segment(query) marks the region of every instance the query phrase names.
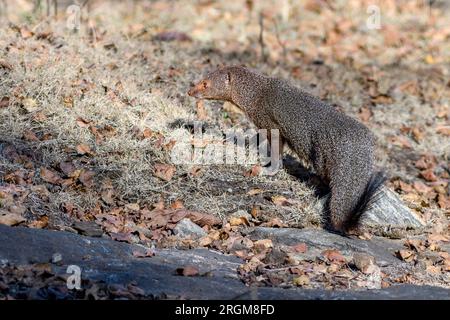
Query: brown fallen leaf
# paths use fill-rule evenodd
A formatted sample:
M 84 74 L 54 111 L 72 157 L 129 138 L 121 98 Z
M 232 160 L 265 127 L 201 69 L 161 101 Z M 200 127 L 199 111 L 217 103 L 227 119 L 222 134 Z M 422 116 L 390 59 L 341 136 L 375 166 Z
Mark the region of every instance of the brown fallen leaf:
M 307 245 L 304 243 L 300 243 L 296 245 L 293 245 L 292 247 L 293 251 L 297 253 L 305 253 L 307 250 Z
M 369 108 L 365 107 L 363 107 L 362 109 L 361 107 L 359 114 L 359 118 L 364 122 L 368 122 L 372 116 L 372 112 Z
M 163 227 L 165 227 L 168 223 L 171 217 L 167 214 L 163 214 L 165 213 L 161 210 L 154 210 L 152 213 L 150 220 L 147 224 L 150 229 L 154 230 Z
M 444 264 L 443 269 L 447 272 L 449 272 L 450 270 L 450 257 L 445 257 L 447 258 L 444 258 L 443 262 Z
M 157 162 L 154 166 L 154 175 L 159 178 L 165 181 L 170 181 L 173 177 L 176 171 L 176 170 L 175 166 L 166 164 L 158 163 Z
M 229 222 L 231 226 L 248 225 L 250 225 L 249 224 L 248 220 L 244 217 L 230 217 Z
M 414 260 L 416 256 L 413 251 L 409 250 L 397 250 L 396 253 L 397 257 L 402 260 L 408 262 L 410 262 Z
M 20 34 L 23 39 L 27 39 L 33 36 L 34 34 L 33 32 L 28 29 L 29 28 L 25 26 L 20 28 Z
M 445 210 L 450 209 L 450 198 L 443 194 L 439 194 L 438 196 L 438 200 L 437 202 L 440 208 Z
M 33 116 L 33 120 L 37 122 L 43 122 L 47 120 L 47 116 L 43 113 L 41 112 L 36 112 Z
M 83 128 L 88 128 L 90 125 L 91 121 L 85 120 L 84 118 L 80 117 L 78 117 L 76 121 L 77 125 Z
M 179 199 L 177 199 L 177 200 L 173 202 L 170 206 L 170 208 L 175 210 L 179 209 L 183 209 L 184 207 L 183 201 Z
M 64 174 L 65 176 L 73 178 L 74 176 L 75 171 L 77 171 L 77 170 L 74 164 L 70 161 L 65 161 L 67 162 L 60 162 L 59 166 L 61 170 Z
M 420 143 L 423 139 L 424 135 L 424 131 L 423 128 L 415 127 L 411 129 L 411 131 L 413 138 L 417 143 Z
M 450 126 L 439 126 L 436 128 L 436 132 L 442 135 L 446 136 L 450 136 Z
M 208 236 L 206 236 L 202 237 L 199 241 L 199 246 L 202 247 L 206 247 L 210 245 L 214 240 L 213 238 L 212 240 L 212 238 Z
M 43 216 L 38 219 L 38 220 L 33 221 L 27 225 L 29 226 L 27 227 L 41 229 L 47 227 L 48 225 L 49 220 L 48 216 Z
M 435 233 L 433 234 L 429 234 L 427 238 L 427 241 L 431 243 L 436 242 L 448 242 L 450 241 L 449 237 L 441 234 Z
M 426 180 L 432 182 L 437 181 L 437 178 L 433 171 L 433 169 L 428 169 L 420 172 L 420 176 Z
M 171 140 L 167 143 L 163 145 L 163 149 L 167 151 L 171 151 L 176 144 L 176 140 L 172 140 L 174 139 Z
M 132 212 L 136 212 L 140 211 L 140 207 L 139 203 L 129 203 L 125 205 L 125 209 L 127 209 L 127 210 Z
M 114 201 L 114 197 L 115 193 L 113 189 L 109 189 L 102 191 L 101 195 L 101 199 L 107 204 L 109 205 L 113 205 L 115 203 Z
M 220 239 L 221 237 L 221 232 L 218 230 L 212 230 L 212 231 L 208 233 L 209 234 L 205 236 L 199 240 L 200 247 L 201 246 L 208 246 L 215 241 Z
M 0 59 L 0 67 L 9 70 L 7 71 L 11 71 L 13 68 L 11 64 L 4 60 Z
M 302 276 L 296 277 L 293 280 L 293 284 L 297 286 L 305 286 L 309 284 L 310 282 L 310 280 L 308 276 L 306 275 L 300 275 Z
M 440 274 L 442 271 L 440 266 L 436 266 L 430 265 L 426 267 L 426 271 L 429 273 L 436 274 Z
M 261 226 L 267 227 L 278 228 L 286 227 L 286 224 L 279 218 L 273 218 L 266 222 L 261 224 Z
M 84 144 L 80 144 L 76 146 L 76 150 L 78 154 L 83 155 L 88 154 L 92 154 L 91 148 L 88 145 Z
M 402 191 L 408 193 L 413 191 L 411 190 L 413 190 L 411 185 L 401 180 L 397 180 L 393 182 L 396 188 L 396 190 L 399 189 Z
M 49 183 L 57 185 L 58 183 L 59 185 L 61 181 L 61 177 L 55 172 L 50 170 L 43 167 L 41 167 L 40 170 L 40 175 L 43 180 Z
M 405 245 L 407 248 L 415 250 L 417 252 L 423 251 L 426 249 L 424 244 L 422 240 L 418 239 L 408 239 L 405 243 Z
M 426 194 L 432 191 L 432 188 L 423 183 L 424 182 L 419 181 L 415 181 L 413 184 L 414 189 L 420 193 L 425 194 Z
M 410 149 L 412 148 L 412 145 L 408 138 L 403 136 L 391 136 L 390 138 L 389 136 L 389 141 L 393 144 L 400 147 Z
M 250 213 L 251 215 L 254 219 L 257 219 L 260 214 L 261 210 L 260 206 L 256 205 L 254 205 L 254 207 L 253 205 Z
M 195 276 L 199 275 L 199 269 L 193 266 L 186 266 L 182 268 L 177 268 L 176 271 L 177 274 L 183 276 Z
M 271 239 L 261 239 L 254 242 L 254 247 L 258 252 L 263 251 L 268 249 L 273 248 L 273 243 Z
M 194 166 L 190 169 L 189 173 L 191 173 L 189 174 L 195 177 L 199 175 L 202 171 L 202 168 L 199 166 Z
M 259 165 L 253 165 L 251 169 L 244 172 L 244 176 L 247 177 L 254 177 L 260 175 L 260 174 L 262 171 L 262 167 Z
M 183 209 L 179 209 L 174 211 L 170 213 L 170 220 L 172 223 L 176 223 L 185 218 L 189 219 L 194 223 L 202 227 L 206 225 L 211 226 L 217 225 L 221 224 L 221 220 L 217 217 L 212 215 L 195 211 L 191 211 Z
M 146 250 L 137 250 L 133 251 L 133 256 L 137 258 L 142 258 L 155 256 L 155 252 L 153 250 L 149 249 L 144 249 Z
M 154 135 L 154 131 L 148 128 L 145 128 L 142 133 L 143 138 L 146 139 L 150 138 Z
M 264 191 L 264 190 L 257 188 L 256 188 L 249 190 L 247 193 L 247 195 L 251 196 L 263 193 Z
M 82 170 L 79 176 L 79 180 L 85 187 L 90 188 L 94 186 L 94 181 L 93 179 L 95 175 L 95 172 L 88 170 Z
M 346 263 L 346 259 L 345 258 L 338 250 L 333 249 L 329 249 L 322 252 L 322 256 L 326 258 L 327 260 L 331 262 L 342 263 Z
M 292 201 L 283 196 L 276 195 L 278 196 L 272 196 L 272 198 L 271 199 L 274 204 L 278 206 L 288 206 L 292 205 Z
M 5 96 L 0 99 L 0 108 L 6 108 L 8 107 L 10 102 L 10 98 L 6 96 Z
M 422 170 L 429 169 L 433 169 L 436 165 L 436 158 L 434 155 L 430 154 L 424 154 L 426 155 L 422 155 L 420 159 L 416 161 L 414 165 L 415 165 L 416 168 Z
M 20 215 L 15 213 L 8 212 L 10 211 L 2 210 L 0 208 L 0 224 L 6 225 L 9 226 L 14 226 L 19 224 L 27 220 Z
M 34 142 L 36 142 L 40 141 L 39 139 L 33 131 L 29 130 L 25 130 L 23 133 L 23 139 L 27 141 Z
M 65 107 L 69 108 L 73 108 L 74 106 L 74 98 L 71 96 L 64 96 L 63 99 L 63 103 Z

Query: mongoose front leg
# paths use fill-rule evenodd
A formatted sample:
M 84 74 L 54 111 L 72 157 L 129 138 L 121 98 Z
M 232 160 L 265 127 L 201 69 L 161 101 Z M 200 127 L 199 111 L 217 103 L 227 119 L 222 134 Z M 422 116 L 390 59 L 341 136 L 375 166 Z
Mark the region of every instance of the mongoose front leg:
M 283 138 L 280 134 L 278 130 L 272 130 L 268 130 L 267 139 L 268 144 L 268 148 L 270 148 L 270 166 L 266 166 L 263 170 L 263 174 L 268 175 L 275 175 L 278 171 L 278 170 L 282 168 L 282 158 L 285 140 Z
M 282 136 L 280 135 L 278 130 L 273 132 L 272 133 L 273 128 L 272 130 L 268 130 L 267 137 L 268 145 L 271 155 L 275 150 L 276 154 L 275 156 L 279 158 L 280 159 L 282 159 L 282 156 L 285 142 Z M 271 137 L 274 136 L 273 138 Z

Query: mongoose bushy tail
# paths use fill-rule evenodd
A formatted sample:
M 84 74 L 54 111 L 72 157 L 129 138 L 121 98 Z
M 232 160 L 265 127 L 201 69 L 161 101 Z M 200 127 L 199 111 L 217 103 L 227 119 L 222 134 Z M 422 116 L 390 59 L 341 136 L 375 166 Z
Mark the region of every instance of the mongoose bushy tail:
M 229 101 L 242 109 L 256 126 L 261 129 L 278 129 L 282 138 L 280 144 L 286 143 L 302 158 L 311 164 L 315 171 L 330 186 L 331 196 L 329 203 L 329 220 L 334 231 L 346 232 L 357 224 L 358 220 L 385 180 L 383 173 L 374 171 L 374 155 L 375 139 L 367 127 L 310 94 L 294 86 L 283 80 L 266 76 L 242 66 L 232 66 L 218 69 L 208 75 L 189 90 L 188 94 L 197 98 Z

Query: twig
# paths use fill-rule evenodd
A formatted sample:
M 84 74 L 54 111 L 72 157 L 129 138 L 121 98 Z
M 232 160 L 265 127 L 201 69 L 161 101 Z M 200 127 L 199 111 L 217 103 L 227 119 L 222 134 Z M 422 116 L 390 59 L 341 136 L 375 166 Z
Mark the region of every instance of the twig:
M 5 16 L 7 19 L 8 8 L 6 0 L 0 0 L 0 17 L 3 16 Z
M 40 12 L 41 6 L 41 0 L 35 0 L 34 3 L 33 9 L 33 13 L 36 14 L 39 9 Z
M 259 15 L 259 22 L 260 30 L 259 37 L 259 41 L 261 49 L 261 56 L 262 62 L 266 62 L 267 61 L 267 57 L 265 53 L 265 47 L 263 34 L 264 32 L 264 16 L 262 12 L 260 12 Z
M 282 41 L 281 40 L 279 32 L 278 24 L 276 19 L 274 19 L 275 31 L 276 38 L 278 43 L 282 48 L 283 56 L 283 63 L 286 64 L 287 60 L 287 50 L 284 42 Z

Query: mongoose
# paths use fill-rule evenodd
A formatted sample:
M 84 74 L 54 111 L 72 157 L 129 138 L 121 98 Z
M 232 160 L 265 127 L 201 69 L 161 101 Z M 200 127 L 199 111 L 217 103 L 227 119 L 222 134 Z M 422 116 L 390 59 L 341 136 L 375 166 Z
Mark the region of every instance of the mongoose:
M 328 205 L 330 214 L 328 218 L 333 230 L 345 233 L 357 226 L 357 221 L 386 179 L 383 173 L 374 171 L 374 155 L 375 139 L 367 127 L 310 94 L 294 86 L 283 80 L 266 76 L 242 66 L 222 67 L 209 74 L 189 90 L 188 94 L 196 98 L 228 101 L 240 107 L 259 129 L 278 129 L 282 140 L 281 145 L 285 143 L 302 158 L 312 165 L 317 174 L 328 184 L 331 190 L 331 195 Z

